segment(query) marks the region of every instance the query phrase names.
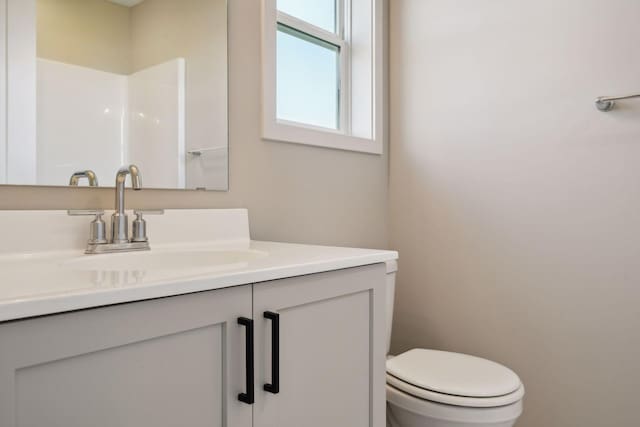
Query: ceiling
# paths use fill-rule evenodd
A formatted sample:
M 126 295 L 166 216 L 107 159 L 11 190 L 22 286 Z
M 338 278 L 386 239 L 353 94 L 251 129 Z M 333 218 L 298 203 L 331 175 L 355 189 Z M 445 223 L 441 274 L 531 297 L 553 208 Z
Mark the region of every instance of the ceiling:
M 110 1 L 110 2 L 129 7 L 132 7 L 140 3 L 145 0 L 107 0 Z

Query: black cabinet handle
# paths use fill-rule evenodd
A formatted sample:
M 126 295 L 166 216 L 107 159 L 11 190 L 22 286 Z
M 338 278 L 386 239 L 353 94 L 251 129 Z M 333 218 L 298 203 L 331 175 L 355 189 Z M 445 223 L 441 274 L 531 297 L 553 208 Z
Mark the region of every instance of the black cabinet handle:
M 274 394 L 279 394 L 279 321 L 279 314 L 277 313 L 266 311 L 268 312 L 264 312 L 264 317 L 272 321 L 272 331 L 271 360 L 272 382 L 271 384 L 268 383 L 264 385 L 264 390 Z
M 253 320 L 245 317 L 238 317 L 238 324 L 246 327 L 246 393 L 240 393 L 238 396 L 239 401 L 243 402 L 250 405 L 254 403 L 255 399 L 254 398 L 254 333 Z

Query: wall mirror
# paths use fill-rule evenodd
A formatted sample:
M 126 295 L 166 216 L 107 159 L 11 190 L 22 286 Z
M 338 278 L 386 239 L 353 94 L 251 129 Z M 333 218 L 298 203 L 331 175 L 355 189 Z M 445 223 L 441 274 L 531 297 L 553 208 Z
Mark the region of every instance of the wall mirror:
M 94 172 L 101 187 L 113 186 L 116 171 L 121 165 L 134 163 L 140 168 L 145 188 L 228 190 L 227 49 L 227 0 L 0 0 L 0 58 L 0 97 L 7 100 L 0 107 L 0 184 L 68 186 L 74 173 L 89 170 Z M 79 179 L 78 185 L 89 186 L 89 180 Z

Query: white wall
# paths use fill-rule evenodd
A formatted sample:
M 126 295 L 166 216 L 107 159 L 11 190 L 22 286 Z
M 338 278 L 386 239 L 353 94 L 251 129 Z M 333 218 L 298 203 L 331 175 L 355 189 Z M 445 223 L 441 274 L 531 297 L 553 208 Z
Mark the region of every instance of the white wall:
M 1 131 L 3 135 L 0 139 L 0 149 L 5 149 L 6 177 L 0 177 L 0 183 L 15 182 L 34 185 L 37 179 L 36 160 L 36 72 L 35 5 L 33 1 L 15 0 L 2 0 L 0 4 L 0 29 L 4 34 L 4 50 L 7 60 L 2 63 L 4 81 L 0 83 L 3 87 L 2 93 L 7 97 L 2 101 L 4 105 L 0 113 L 6 113 L 6 122 L 3 116 Z
M 521 375 L 527 390 L 524 415 L 518 427 L 590 427 L 639 425 L 637 389 L 640 384 L 640 148 L 640 101 L 621 103 L 618 111 L 605 114 L 595 110 L 592 100 L 599 95 L 640 92 L 639 2 L 635 0 L 546 0 L 528 1 L 496 0 L 399 0 L 391 2 L 391 245 L 401 253 L 393 347 L 397 352 L 415 345 L 472 353 L 505 363 Z
M 185 93 L 184 59 L 177 59 L 142 70 L 128 76 L 38 58 L 37 65 L 37 184 L 66 186 L 72 173 L 89 168 L 96 173 L 102 186 L 111 185 L 111 176 L 122 164 L 135 163 L 144 171 L 144 185 L 148 188 L 185 188 Z
M 128 79 L 128 101 L 129 119 L 128 134 L 129 148 L 127 161 L 136 164 L 144 173 L 144 186 L 156 188 L 186 188 L 185 157 L 185 62 L 182 57 L 135 72 Z
M 37 59 L 37 169 L 38 173 L 37 182 L 42 185 L 67 185 L 71 174 L 79 170 L 92 169 L 100 179 L 104 179 L 101 185 L 111 184 L 105 180 L 123 163 L 122 159 L 126 151 L 126 131 L 125 124 L 128 120 L 127 95 L 127 76 L 92 69 L 43 59 Z

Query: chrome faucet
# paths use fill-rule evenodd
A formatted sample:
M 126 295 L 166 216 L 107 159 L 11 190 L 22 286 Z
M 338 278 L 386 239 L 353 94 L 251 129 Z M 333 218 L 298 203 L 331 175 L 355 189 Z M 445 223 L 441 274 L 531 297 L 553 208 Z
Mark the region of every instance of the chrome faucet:
M 85 178 L 89 181 L 89 186 L 94 187 L 98 187 L 98 182 L 97 175 L 91 170 L 86 170 L 82 171 L 78 171 L 74 172 L 70 178 L 69 185 L 72 186 L 78 186 L 80 179 Z
M 111 223 L 112 228 L 111 233 L 112 238 L 111 242 L 116 244 L 129 243 L 128 222 L 128 217 L 125 212 L 125 184 L 127 175 L 131 176 L 132 187 L 135 191 L 142 189 L 141 178 L 138 167 L 134 165 L 122 166 L 117 172 L 115 188 L 116 193 L 115 204 L 115 211 L 112 216 Z
M 115 211 L 112 216 L 111 223 L 111 238 L 106 240 L 106 227 L 101 218 L 105 211 L 100 210 L 68 210 L 69 215 L 91 215 L 96 216 L 90 227 L 90 236 L 85 254 L 95 254 L 149 250 L 150 248 L 146 232 L 146 222 L 143 218 L 143 214 L 163 214 L 164 210 L 135 210 L 136 219 L 133 223 L 133 237 L 129 235 L 129 224 L 125 209 L 125 184 L 127 175 L 131 175 L 132 188 L 139 191 L 142 187 L 140 171 L 136 165 L 122 166 L 118 171 L 116 176 L 115 199 Z

